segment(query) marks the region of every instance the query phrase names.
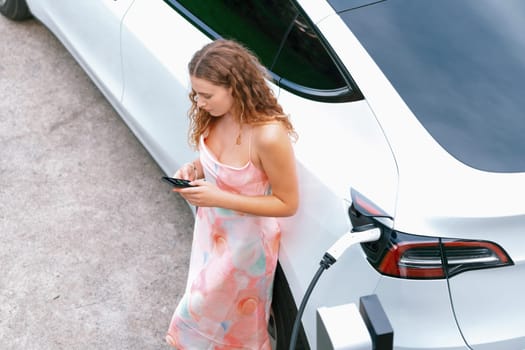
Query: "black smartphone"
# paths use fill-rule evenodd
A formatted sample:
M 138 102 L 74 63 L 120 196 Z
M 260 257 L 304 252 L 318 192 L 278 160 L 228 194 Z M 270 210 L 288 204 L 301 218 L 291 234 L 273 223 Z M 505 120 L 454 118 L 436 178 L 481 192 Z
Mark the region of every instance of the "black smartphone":
M 192 181 L 164 176 L 163 175 L 162 180 L 178 188 L 193 187 L 190 183 Z

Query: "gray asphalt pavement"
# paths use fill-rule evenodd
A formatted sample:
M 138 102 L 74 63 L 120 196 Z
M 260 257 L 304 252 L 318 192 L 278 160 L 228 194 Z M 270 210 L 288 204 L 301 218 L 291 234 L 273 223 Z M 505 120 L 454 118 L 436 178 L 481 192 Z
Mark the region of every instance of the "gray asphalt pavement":
M 190 249 L 193 219 L 190 209 L 183 200 L 159 180 L 163 173 L 83 71 L 54 36 L 37 21 L 13 22 L 0 17 L 0 349 L 168 349 L 164 342 L 164 336 L 174 308 L 182 293 L 185 282 Z

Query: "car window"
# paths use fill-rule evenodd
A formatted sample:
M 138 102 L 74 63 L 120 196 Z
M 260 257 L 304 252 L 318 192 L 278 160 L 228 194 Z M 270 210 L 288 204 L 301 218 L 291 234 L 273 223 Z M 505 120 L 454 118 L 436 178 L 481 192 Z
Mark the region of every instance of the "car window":
M 297 94 L 317 100 L 345 101 L 360 98 L 357 89 L 351 89 L 348 83 L 349 79 L 345 79 L 307 20 L 300 14 L 298 9 L 291 1 L 275 0 L 256 1 L 234 0 L 210 1 L 180 0 L 164 0 L 212 39 L 220 37 L 237 40 L 252 50 L 269 70 L 277 84 Z
M 251 49 L 258 57 L 265 66 L 270 67 L 279 48 L 281 41 L 287 30 L 288 24 L 293 20 L 294 14 L 289 12 L 287 6 L 283 6 L 283 1 L 276 0 L 256 1 L 234 0 L 212 1 L 178 0 L 170 3 L 179 3 L 195 17 L 204 23 L 208 28 L 200 26 L 201 23 L 195 23 L 213 39 L 220 37 L 237 40 Z M 279 16 L 271 15 L 272 11 L 278 12 Z
M 305 96 L 320 100 L 348 100 L 351 93 L 348 88 L 349 84 L 345 80 L 330 56 L 316 33 L 302 15 L 298 14 L 292 23 L 290 30 L 282 49 L 275 64 L 272 69 L 277 75 L 281 77 L 280 85 L 292 91 Z M 314 89 L 319 91 L 313 92 Z
M 445 0 L 433 2 L 398 0 L 378 3 L 352 10 L 344 10 L 339 14 L 370 54 L 419 120 L 429 132 L 448 152 L 461 161 L 478 169 L 499 172 L 525 172 L 525 102 L 522 85 L 525 80 L 525 2 L 521 0 Z M 342 10 L 343 1 L 339 1 L 337 9 Z

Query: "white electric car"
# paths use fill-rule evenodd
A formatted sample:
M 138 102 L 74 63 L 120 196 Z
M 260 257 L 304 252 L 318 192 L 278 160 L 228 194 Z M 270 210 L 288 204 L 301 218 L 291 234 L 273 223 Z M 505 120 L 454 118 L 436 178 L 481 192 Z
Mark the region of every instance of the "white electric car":
M 362 295 L 377 294 L 394 330 L 394 349 L 525 349 L 525 87 L 525 3 L 520 0 L 385 0 L 201 0 L 0 0 L 0 11 L 15 20 L 34 16 L 52 31 L 71 52 L 167 174 L 196 156 L 187 145 L 189 79 L 186 65 L 193 53 L 215 37 L 235 38 L 253 50 L 272 73 L 270 84 L 300 134 L 296 145 L 302 202 L 296 216 L 281 220 L 283 234 L 270 328 L 279 349 L 287 349 L 291 329 L 298 306 L 325 250 L 354 226 L 372 223 L 382 229 L 380 241 L 352 246 L 319 280 L 306 307 L 298 348 L 316 348 L 316 309 L 356 303 Z

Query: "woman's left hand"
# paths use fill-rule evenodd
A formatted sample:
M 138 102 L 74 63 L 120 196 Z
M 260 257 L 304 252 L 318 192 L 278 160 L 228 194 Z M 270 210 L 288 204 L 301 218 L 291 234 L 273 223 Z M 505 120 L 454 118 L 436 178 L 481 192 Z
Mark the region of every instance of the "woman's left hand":
M 224 192 L 222 191 L 214 185 L 202 179 L 200 179 L 191 182 L 192 187 L 180 188 L 174 188 L 173 191 L 178 193 L 191 204 L 195 206 L 202 207 L 212 207 L 217 205 L 218 199 Z

